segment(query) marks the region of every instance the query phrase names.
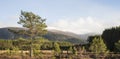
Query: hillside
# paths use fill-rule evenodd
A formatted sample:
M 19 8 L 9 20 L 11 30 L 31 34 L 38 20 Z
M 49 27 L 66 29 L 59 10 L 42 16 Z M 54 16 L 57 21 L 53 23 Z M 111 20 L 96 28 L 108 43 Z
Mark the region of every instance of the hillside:
M 47 34 L 43 36 L 45 38 L 51 41 L 64 41 L 73 43 L 78 44 L 80 43 L 81 44 L 85 43 L 80 39 L 79 35 L 69 32 L 67 32 L 56 30 L 48 30 Z M 10 29 L 18 31 L 21 30 L 26 30 L 23 28 L 12 27 L 9 27 L 5 28 L 0 28 L 0 39 L 13 39 L 21 37 L 26 37 L 18 34 L 11 33 L 9 30 Z

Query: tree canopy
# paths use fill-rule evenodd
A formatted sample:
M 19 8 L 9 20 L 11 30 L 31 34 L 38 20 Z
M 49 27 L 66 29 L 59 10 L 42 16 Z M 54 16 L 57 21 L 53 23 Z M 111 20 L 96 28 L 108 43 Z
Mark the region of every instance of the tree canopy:
M 104 41 L 107 46 L 107 48 L 111 51 L 115 51 L 115 43 L 119 41 L 117 40 L 120 40 L 120 27 L 112 27 L 114 28 L 107 29 L 103 31 L 102 37 Z
M 99 38 L 94 38 L 92 42 L 92 43 L 89 48 L 91 52 L 95 52 L 97 54 L 103 53 L 107 52 L 107 48 L 104 42 L 103 43 L 103 39 L 101 37 Z
M 26 34 L 31 36 L 40 35 L 44 35 L 45 34 L 47 30 L 46 29 L 47 26 L 45 22 L 46 19 L 42 19 L 40 16 L 33 14 L 35 13 L 29 12 L 21 11 L 21 14 L 19 18 L 21 20 L 17 23 L 20 24 L 27 29 L 28 29 L 26 33 Z

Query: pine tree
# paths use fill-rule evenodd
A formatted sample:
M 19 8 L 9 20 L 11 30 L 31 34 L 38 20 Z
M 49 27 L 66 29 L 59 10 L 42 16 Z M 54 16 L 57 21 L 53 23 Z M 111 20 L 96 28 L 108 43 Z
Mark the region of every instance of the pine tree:
M 77 51 L 76 47 L 73 47 L 73 51 L 72 51 L 74 55 L 77 55 Z
M 71 45 L 69 48 L 69 52 L 72 53 L 73 49 Z
M 55 54 L 59 54 L 61 51 L 59 44 L 56 42 L 54 42 L 54 48 Z
M 97 56 L 101 54 L 104 54 L 104 57 L 106 53 L 108 53 L 107 47 L 106 47 L 105 43 L 104 43 L 102 38 L 101 37 L 99 38 L 94 38 L 89 48 L 90 51 L 95 53 L 96 55 Z
M 29 12 L 21 11 L 21 14 L 19 18 L 21 20 L 17 23 L 20 24 L 25 28 L 28 30 L 22 31 L 25 35 L 26 35 L 30 36 L 31 41 L 30 48 L 30 55 L 32 58 L 33 54 L 33 45 L 32 47 L 33 43 L 33 39 L 34 40 L 36 36 L 38 36 L 42 37 L 42 35 L 43 35 L 47 32 L 46 28 L 47 26 L 45 22 L 46 19 L 42 19 L 40 16 L 33 14 L 35 13 Z

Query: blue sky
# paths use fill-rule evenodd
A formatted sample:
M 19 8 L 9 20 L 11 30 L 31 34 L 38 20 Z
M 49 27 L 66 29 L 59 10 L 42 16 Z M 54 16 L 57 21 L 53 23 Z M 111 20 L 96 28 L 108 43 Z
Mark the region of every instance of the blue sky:
M 17 24 L 17 21 L 19 21 L 19 17 L 20 13 L 21 10 L 25 11 L 29 11 L 34 13 L 37 14 L 43 18 L 46 18 L 47 20 L 46 22 L 48 26 L 48 29 L 55 29 L 60 30 L 73 32 L 79 34 L 89 33 L 93 32 L 98 33 L 102 33 L 102 31 L 106 28 L 107 28 L 115 26 L 119 26 L 120 20 L 120 7 L 119 9 L 120 4 L 120 0 L 1 0 L 0 5 L 0 27 L 17 27 L 21 26 Z

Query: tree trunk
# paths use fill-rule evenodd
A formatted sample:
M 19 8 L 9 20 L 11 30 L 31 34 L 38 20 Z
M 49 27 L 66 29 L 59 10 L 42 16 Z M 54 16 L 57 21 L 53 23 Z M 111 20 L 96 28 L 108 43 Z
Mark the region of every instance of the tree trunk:
M 30 50 L 30 57 L 33 57 L 33 49 L 31 45 Z
M 30 56 L 32 59 L 33 55 L 33 39 L 31 37 L 30 48 Z
M 22 48 L 21 51 L 21 58 L 24 59 L 23 57 L 23 53 L 24 55 Z

